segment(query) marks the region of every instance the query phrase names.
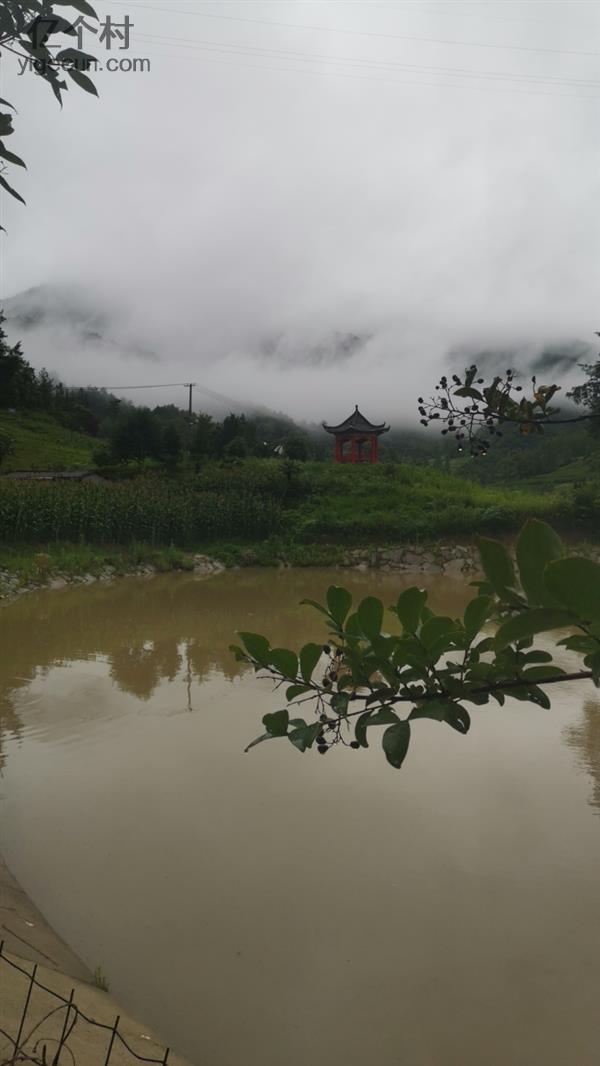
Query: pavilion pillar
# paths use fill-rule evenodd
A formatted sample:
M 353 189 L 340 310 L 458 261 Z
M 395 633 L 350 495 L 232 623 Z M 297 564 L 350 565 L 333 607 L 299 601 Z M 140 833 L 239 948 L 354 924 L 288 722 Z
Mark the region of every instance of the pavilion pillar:
M 371 438 L 371 463 L 377 463 L 378 459 L 378 438 L 376 434 L 373 434 Z
M 342 441 L 340 437 L 336 435 L 335 440 L 335 456 L 336 462 L 342 462 Z
M 351 442 L 351 461 L 354 465 L 357 461 L 357 455 L 356 438 L 352 435 Z

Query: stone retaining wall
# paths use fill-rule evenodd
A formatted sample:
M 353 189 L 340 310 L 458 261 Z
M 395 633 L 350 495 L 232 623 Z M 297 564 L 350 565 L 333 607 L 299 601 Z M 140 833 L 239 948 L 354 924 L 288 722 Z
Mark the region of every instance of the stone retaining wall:
M 369 549 L 352 549 L 347 552 L 341 565 L 362 570 L 376 568 L 386 571 L 407 571 L 425 573 L 442 573 L 459 578 L 463 575 L 479 572 L 479 557 L 476 547 L 472 545 L 434 544 L 436 545 L 384 547 Z

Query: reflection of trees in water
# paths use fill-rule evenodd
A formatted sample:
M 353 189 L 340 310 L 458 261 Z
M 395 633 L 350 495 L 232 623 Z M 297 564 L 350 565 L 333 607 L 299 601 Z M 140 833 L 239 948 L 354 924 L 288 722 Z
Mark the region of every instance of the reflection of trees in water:
M 357 600 L 369 594 L 381 595 L 385 603 L 392 603 L 400 590 L 416 578 L 380 578 L 377 574 L 335 573 L 324 571 L 239 571 L 204 581 L 188 575 L 167 575 L 149 580 L 128 579 L 111 585 L 97 585 L 43 593 L 20 599 L 0 614 L 0 712 L 5 732 L 15 732 L 18 722 L 11 695 L 43 671 L 64 663 L 100 658 L 107 660 L 111 678 L 120 689 L 146 702 L 161 682 L 178 678 L 188 683 L 187 706 L 192 706 L 191 687 L 216 672 L 231 680 L 247 669 L 230 655 L 229 644 L 237 641 L 235 629 L 265 633 L 274 645 L 294 647 L 310 640 L 320 641 L 325 635 L 321 621 L 314 611 L 298 605 L 304 596 L 324 600 L 326 588 L 333 581 L 350 585 Z M 461 611 L 470 594 L 445 585 L 437 576 L 435 587 L 435 606 L 450 613 Z
M 144 700 L 148 700 L 162 679 L 175 680 L 181 667 L 182 661 L 177 640 L 173 638 L 144 643 L 140 646 L 123 647 L 114 652 L 110 657 L 110 675 L 120 689 Z
M 0 693 L 0 773 L 6 762 L 5 742 L 7 738 L 13 738 L 17 739 L 21 736 L 22 728 L 22 723 L 12 704 L 11 698 L 9 694 L 4 695 Z
M 106 659 L 113 682 L 123 691 L 147 701 L 161 681 L 180 677 L 188 686 L 187 706 L 191 706 L 191 687 L 216 671 L 231 680 L 246 669 L 231 656 L 229 644 L 236 641 L 235 628 L 269 632 L 277 644 L 320 638 L 320 625 L 310 612 L 297 606 L 303 595 L 323 595 L 328 579 L 322 578 L 317 589 L 306 585 L 303 575 L 283 574 L 283 581 L 272 571 L 256 574 L 242 571 L 209 581 L 198 581 L 187 575 L 158 577 L 149 581 L 130 579 L 110 585 L 66 589 L 58 593 L 45 593 L 21 599 L 3 611 L 0 620 L 0 731 L 5 737 L 18 732 L 21 727 L 15 707 L 15 694 L 44 672 L 60 664 L 98 658 Z
M 564 732 L 566 742 L 576 751 L 578 764 L 592 777 L 593 787 L 589 803 L 594 806 L 600 808 L 600 701 L 589 699 L 583 704 L 583 718 L 578 724 L 567 727 Z

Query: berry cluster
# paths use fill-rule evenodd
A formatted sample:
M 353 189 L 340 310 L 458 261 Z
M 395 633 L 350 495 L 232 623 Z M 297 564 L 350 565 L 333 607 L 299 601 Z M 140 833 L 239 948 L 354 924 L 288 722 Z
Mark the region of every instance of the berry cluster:
M 425 427 L 436 421 L 442 426 L 440 434 L 453 436 L 461 453 L 466 446 L 473 458 L 487 455 L 492 437 L 502 437 L 502 431 L 497 427 L 507 421 L 519 421 L 519 413 L 523 411 L 523 420 L 526 413 L 514 394 L 522 392 L 522 386 L 515 384 L 514 370 L 508 369 L 503 377 L 496 376 L 486 388 L 484 378 L 477 376 L 477 366 L 473 363 L 465 372 L 463 379 L 454 373 L 450 380 L 443 374 L 435 388 L 438 395 L 427 401 L 422 397 L 418 398 L 420 421 Z

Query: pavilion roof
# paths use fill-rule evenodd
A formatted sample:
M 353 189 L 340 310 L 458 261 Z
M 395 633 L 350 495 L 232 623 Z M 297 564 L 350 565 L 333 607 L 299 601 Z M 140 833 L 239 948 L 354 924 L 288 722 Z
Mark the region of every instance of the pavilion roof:
M 332 426 L 323 423 L 323 428 L 328 432 L 333 434 L 354 433 L 381 434 L 388 431 L 390 427 L 384 423 L 380 424 L 372 424 L 359 410 L 358 405 L 356 405 L 354 412 L 338 425 Z

